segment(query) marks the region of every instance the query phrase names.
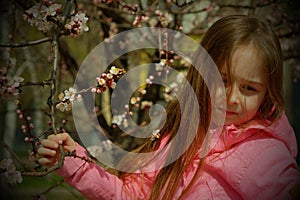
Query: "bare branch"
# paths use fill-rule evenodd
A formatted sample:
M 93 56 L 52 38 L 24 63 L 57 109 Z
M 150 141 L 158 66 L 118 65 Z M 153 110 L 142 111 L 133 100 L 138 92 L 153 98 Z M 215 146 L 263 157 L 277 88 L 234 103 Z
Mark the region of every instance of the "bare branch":
M 211 3 L 210 6 L 205 7 L 200 9 L 195 10 L 195 7 L 192 6 L 187 8 L 188 9 L 184 8 L 180 10 L 171 10 L 170 8 L 170 12 L 173 14 L 181 15 L 188 14 L 196 13 L 207 12 L 209 10 L 210 10 L 214 9 L 217 5 L 213 3 Z
M 20 102 L 18 100 L 16 103 L 19 111 L 22 116 L 23 119 L 25 123 L 26 128 L 26 132 L 25 132 L 29 137 L 33 139 L 32 141 L 31 139 L 30 142 L 32 146 L 32 151 L 35 153 L 33 154 L 37 154 L 36 146 L 36 142 L 37 142 L 36 138 L 34 139 L 32 138 L 34 138 L 29 120 L 25 114 L 23 110 Z
M 0 139 L 0 145 L 5 148 L 16 161 L 25 168 L 29 168 L 28 167 L 18 156 L 13 150 L 12 148 L 11 150 L 11 147 L 2 141 Z
M 49 98 L 48 99 L 48 105 L 50 106 L 51 124 L 54 134 L 57 134 L 57 131 L 55 125 L 55 116 L 54 118 L 55 112 L 55 105 L 53 104 L 54 100 L 54 98 L 56 90 L 56 75 L 57 71 L 58 55 L 58 46 L 57 41 L 58 39 L 55 33 L 54 36 L 52 43 L 52 46 L 54 53 L 53 63 L 53 67 L 50 79 L 51 83 L 50 84 L 51 89 Z
M 59 186 L 63 183 L 64 183 L 64 180 L 62 179 L 60 180 L 53 185 L 49 187 L 49 188 L 42 192 L 36 195 L 34 195 L 34 199 L 40 199 L 40 197 L 48 193 L 53 189 Z
M 268 1 L 260 3 L 255 4 L 255 6 L 251 5 L 244 5 L 228 4 L 219 4 L 218 6 L 221 8 L 227 7 L 234 8 L 249 9 L 255 9 L 257 7 L 261 7 L 268 6 L 272 4 L 277 2 L 277 0 L 271 0 L 269 1 Z
M 268 6 L 272 4 L 277 2 L 277 0 L 268 0 L 270 1 L 261 2 L 256 5 L 256 7 L 261 7 Z
M 63 148 L 60 144 L 61 155 L 59 160 L 57 164 L 49 168 L 46 168 L 46 170 L 42 171 L 23 172 L 22 173 L 23 176 L 36 176 L 40 177 L 45 176 L 61 168 L 62 167 L 66 156 L 68 156 L 81 159 L 85 161 L 86 162 L 94 162 L 94 161 L 86 157 L 77 156 L 76 153 L 76 151 L 72 152 L 64 152 Z
M 24 8 L 24 5 L 21 5 L 20 2 L 16 2 L 15 0 L 8 0 L 11 2 L 19 9 L 26 15 L 31 16 L 31 15 L 26 12 L 26 8 Z
M 65 153 L 61 154 L 61 159 L 60 157 L 59 162 L 55 165 L 49 168 L 48 168 L 44 171 L 38 171 L 26 172 L 28 171 L 22 172 L 23 177 L 24 176 L 36 176 L 40 177 L 45 176 L 59 169 L 63 166 L 65 155 Z
M 25 82 L 19 83 L 21 84 L 17 87 L 15 88 L 20 88 L 26 86 L 40 86 L 44 87 L 46 85 L 50 85 L 50 81 L 48 80 L 43 80 L 45 81 L 37 82 Z
M 0 44 L 0 47 L 4 47 L 17 48 L 29 46 L 39 45 L 38 44 L 49 42 L 52 41 L 52 38 L 44 38 L 42 39 L 28 42 L 24 42 L 13 44 Z

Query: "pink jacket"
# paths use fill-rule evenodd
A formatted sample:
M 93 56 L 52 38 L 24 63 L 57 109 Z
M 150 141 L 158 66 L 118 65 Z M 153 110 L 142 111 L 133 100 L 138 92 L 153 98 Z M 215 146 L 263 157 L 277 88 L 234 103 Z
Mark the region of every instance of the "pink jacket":
M 189 192 L 183 198 L 188 200 L 201 199 L 245 199 L 266 200 L 271 199 L 286 200 L 290 199 L 289 191 L 295 184 L 300 183 L 300 175 L 296 168 L 295 158 L 297 153 L 297 145 L 295 135 L 284 113 L 281 118 L 270 126 L 266 127 L 259 125 L 252 125 L 245 130 L 241 136 L 235 137 L 240 131 L 233 125 L 224 127 L 223 136 L 212 151 L 207 157 L 200 173 L 197 173 L 197 178 Z M 132 174 L 123 180 L 105 171 L 104 169 L 93 163 L 88 163 L 78 158 L 67 157 L 62 168 L 57 171 L 58 174 L 64 177 L 66 182 L 73 186 L 89 199 L 115 199 L 119 200 L 124 199 L 148 199 L 156 173 Z M 181 186 L 178 188 L 175 199 L 180 196 L 183 189 L 187 186 L 194 175 L 199 163 L 199 156 L 196 156 L 188 169 L 183 176 Z M 86 152 L 84 148 L 77 144 L 76 153 L 81 156 L 86 156 Z M 225 146 L 230 148 L 224 152 Z

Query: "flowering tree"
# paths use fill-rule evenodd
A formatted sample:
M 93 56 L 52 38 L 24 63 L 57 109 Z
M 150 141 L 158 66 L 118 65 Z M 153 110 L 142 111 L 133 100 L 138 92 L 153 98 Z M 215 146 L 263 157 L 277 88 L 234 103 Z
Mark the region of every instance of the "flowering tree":
M 110 139 L 104 142 L 102 147 L 87 147 L 92 155 L 111 149 L 112 142 L 126 149 L 134 149 L 144 140 L 131 138 L 118 127 L 127 127 L 126 116 L 131 116 L 137 124 L 142 125 L 148 123 L 149 118 L 147 113 L 152 104 L 158 102 L 165 103 L 174 97 L 172 91 L 177 89 L 180 84 L 186 70 L 189 66 L 189 62 L 170 51 L 162 50 L 143 50 L 131 52 L 114 61 L 107 69 L 95 79 L 94 85 L 90 85 L 84 90 L 78 91 L 72 86 L 81 62 L 92 48 L 101 42 L 109 42 L 109 38 L 121 32 L 135 28 L 144 27 L 162 27 L 182 32 L 198 40 L 211 24 L 220 17 L 230 14 L 250 14 L 258 16 L 272 24 L 281 40 L 286 62 L 286 71 L 294 76 L 285 76 L 287 100 L 291 100 L 292 96 L 291 86 L 299 80 L 299 25 L 293 14 L 296 10 L 293 1 L 260 0 L 254 1 L 240 1 L 194 0 L 167 0 L 163 1 L 151 0 L 142 1 L 102 0 L 59 0 L 55 1 L 45 0 L 33 1 L 9 0 L 1 2 L 3 10 L 1 14 L 1 39 L 0 43 L 1 51 L 0 88 L 1 104 L 1 141 L 2 151 L 0 167 L 1 185 L 25 182 L 22 177 L 46 176 L 62 166 L 65 156 L 76 156 L 76 153 L 66 153 L 61 149 L 62 156 L 58 164 L 50 168 L 41 167 L 37 162 L 38 156 L 37 151 L 41 140 L 51 134 L 67 131 L 80 143 L 80 139 L 76 134 L 76 130 L 72 121 L 71 111 L 74 101 L 84 101 L 81 96 L 84 93 L 92 93 L 97 101 L 93 111 L 97 114 L 98 120 Z M 109 97 L 121 76 L 133 67 L 148 62 L 155 62 L 155 71 L 151 71 L 143 77 L 147 83 L 135 92 L 126 106 L 128 112 L 116 114 L 113 118 L 109 110 L 110 102 Z M 161 76 L 166 73 L 165 66 L 171 66 L 181 72 L 176 81 L 167 87 L 151 84 L 155 76 Z M 39 192 L 35 197 L 40 198 L 53 189 L 52 185 L 49 189 Z M 159 130 L 154 130 L 151 140 L 159 139 Z M 124 48 L 131 44 L 125 41 L 119 44 L 119 48 Z M 24 156 L 24 149 L 29 149 L 28 155 Z M 162 45 L 167 45 L 167 40 L 163 40 Z M 93 161 L 88 158 L 82 158 L 89 162 Z M 21 150 L 17 148 L 16 144 L 21 145 Z M 61 184 L 62 180 L 56 181 Z

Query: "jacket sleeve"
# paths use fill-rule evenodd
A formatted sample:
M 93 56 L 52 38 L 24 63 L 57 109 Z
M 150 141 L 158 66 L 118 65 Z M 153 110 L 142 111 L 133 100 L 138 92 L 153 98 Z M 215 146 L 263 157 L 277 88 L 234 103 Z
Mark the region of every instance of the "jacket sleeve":
M 271 199 L 286 200 L 291 199 L 290 192 L 294 186 L 300 183 L 300 175 L 297 169 L 297 165 L 295 160 L 286 147 L 281 143 L 277 141 L 273 140 L 269 140 L 264 147 L 258 151 L 254 158 L 247 168 L 245 168 L 243 175 L 240 180 L 239 186 L 243 196 L 247 199 Z
M 86 198 L 91 199 L 119 199 L 116 197 L 121 197 L 122 190 L 123 184 L 121 180 L 117 177 L 107 172 L 99 166 L 93 163 L 84 161 L 83 159 L 79 158 L 70 157 L 66 157 L 64 163 L 63 167 L 61 169 L 57 170 L 57 174 L 63 177 L 67 183 L 74 187 L 83 194 Z M 76 145 L 76 155 L 83 157 L 87 157 L 86 152 L 84 148 L 77 144 Z

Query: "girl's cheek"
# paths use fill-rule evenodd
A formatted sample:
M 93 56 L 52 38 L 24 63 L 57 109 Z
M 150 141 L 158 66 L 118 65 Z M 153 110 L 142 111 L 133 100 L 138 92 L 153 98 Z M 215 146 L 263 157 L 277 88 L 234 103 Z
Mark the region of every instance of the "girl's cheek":
M 212 103 L 218 105 L 222 106 L 220 105 L 225 104 L 226 104 L 226 90 L 220 87 L 218 87 L 217 89 L 216 87 L 215 94 L 215 102 Z
M 226 114 L 225 112 L 226 108 L 226 91 L 221 87 L 216 87 L 212 94 L 216 95 L 212 97 L 212 108 L 213 110 L 211 112 L 211 119 L 214 124 L 219 126 L 219 125 L 223 127 Z

